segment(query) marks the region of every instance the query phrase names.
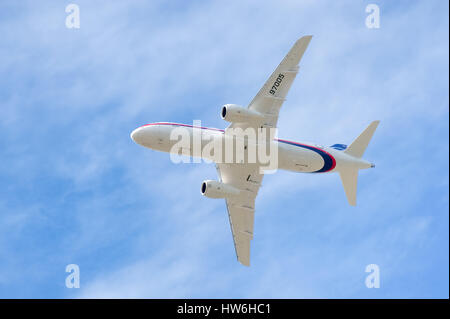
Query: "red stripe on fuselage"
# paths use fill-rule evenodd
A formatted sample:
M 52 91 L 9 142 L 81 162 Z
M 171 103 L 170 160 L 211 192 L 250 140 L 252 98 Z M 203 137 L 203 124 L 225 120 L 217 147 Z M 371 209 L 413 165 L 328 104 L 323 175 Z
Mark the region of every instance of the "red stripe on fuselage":
M 175 123 L 165 122 L 162 122 L 158 123 L 154 123 L 146 124 L 139 127 L 143 127 L 155 125 L 167 125 L 178 126 L 194 128 L 204 129 L 218 131 L 223 132 L 225 131 L 220 129 L 214 128 L 202 127 L 190 125 L 184 124 Z

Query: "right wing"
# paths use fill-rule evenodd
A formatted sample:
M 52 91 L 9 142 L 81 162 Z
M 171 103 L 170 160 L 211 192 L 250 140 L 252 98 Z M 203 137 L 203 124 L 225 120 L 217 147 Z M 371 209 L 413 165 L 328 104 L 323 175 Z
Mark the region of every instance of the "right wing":
M 296 41 L 296 42 L 285 57 L 266 82 L 248 106 L 249 109 L 254 110 L 264 115 L 264 122 L 262 127 L 272 128 L 276 128 L 278 119 L 279 111 L 299 70 L 299 63 L 312 37 L 313 36 L 305 36 Z M 233 123 L 228 127 L 240 127 L 243 129 L 249 127 L 249 124 L 245 123 Z
M 227 198 L 226 202 L 235 249 L 238 261 L 247 266 L 250 266 L 250 242 L 253 238 L 254 217 L 255 205 L 255 200 L 262 181 L 263 175 L 259 173 L 259 167 L 255 164 L 238 164 L 234 163 L 226 164 L 225 163 L 216 165 L 220 181 L 224 183 L 232 186 L 241 190 L 241 192 L 238 196 L 231 198 Z

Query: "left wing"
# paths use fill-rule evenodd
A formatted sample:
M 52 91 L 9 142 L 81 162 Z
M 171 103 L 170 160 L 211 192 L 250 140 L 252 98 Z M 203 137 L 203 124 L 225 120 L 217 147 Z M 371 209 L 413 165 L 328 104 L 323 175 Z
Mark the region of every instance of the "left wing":
M 255 200 L 262 181 L 263 175 L 259 173 L 259 166 L 255 164 L 250 164 L 222 163 L 216 165 L 218 172 L 219 178 L 221 182 L 228 184 L 241 190 L 241 192 L 238 196 L 226 199 L 226 203 L 229 217 L 230 225 L 233 237 L 237 258 L 239 262 L 246 266 L 250 266 L 250 242 L 253 238 Z
M 262 127 L 271 128 L 276 128 L 278 119 L 279 111 L 299 70 L 299 66 L 298 65 L 311 40 L 312 36 L 304 36 L 297 40 L 293 46 L 251 102 L 248 107 L 251 110 L 257 111 L 264 116 L 264 123 L 254 129 Z M 233 123 L 228 127 L 240 127 L 244 129 L 252 125 L 245 123 Z

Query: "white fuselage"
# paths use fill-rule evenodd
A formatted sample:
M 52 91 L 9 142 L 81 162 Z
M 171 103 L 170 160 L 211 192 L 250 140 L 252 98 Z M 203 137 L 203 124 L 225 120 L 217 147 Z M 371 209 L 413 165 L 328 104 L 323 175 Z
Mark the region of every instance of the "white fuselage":
M 278 150 L 277 163 L 278 164 L 276 168 L 295 172 L 314 173 L 322 173 L 338 171 L 347 168 L 355 168 L 362 169 L 372 167 L 371 163 L 361 159 L 353 157 L 340 150 L 330 147 L 326 147 L 309 143 L 304 143 L 294 142 L 282 139 L 273 139 L 270 143 L 274 143 L 273 147 Z M 172 130 L 183 128 L 192 138 L 195 130 L 201 134 L 200 142 L 201 146 L 196 150 L 192 147 L 188 147 L 184 155 L 204 158 L 210 160 L 215 159 L 200 151 L 213 139 L 226 139 L 226 135 L 223 130 L 212 128 L 200 127 L 184 124 L 160 122 L 144 125 L 134 130 L 131 134 L 131 138 L 138 144 L 151 149 L 164 152 L 173 153 L 174 146 L 177 142 L 176 138 L 171 137 Z

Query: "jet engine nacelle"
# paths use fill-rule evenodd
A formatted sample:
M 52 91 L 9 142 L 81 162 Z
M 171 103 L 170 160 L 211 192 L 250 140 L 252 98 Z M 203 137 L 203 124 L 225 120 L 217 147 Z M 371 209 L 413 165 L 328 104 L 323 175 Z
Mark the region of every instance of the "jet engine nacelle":
M 211 198 L 226 198 L 232 196 L 238 195 L 240 192 L 240 190 L 230 185 L 222 183 L 217 181 L 211 180 L 204 180 L 201 186 L 201 194 L 204 196 Z
M 263 115 L 258 112 L 243 107 L 238 105 L 232 104 L 227 104 L 222 107 L 221 114 L 222 119 L 229 122 L 234 123 L 247 123 L 260 122 L 264 119 Z

